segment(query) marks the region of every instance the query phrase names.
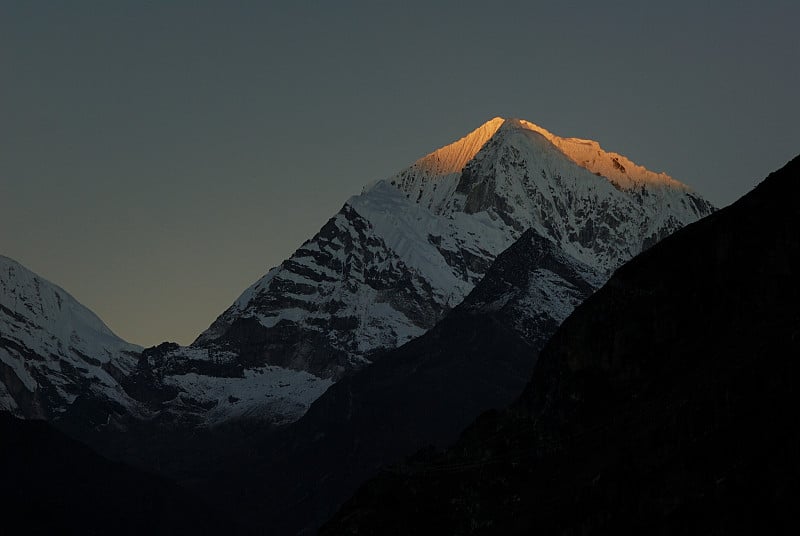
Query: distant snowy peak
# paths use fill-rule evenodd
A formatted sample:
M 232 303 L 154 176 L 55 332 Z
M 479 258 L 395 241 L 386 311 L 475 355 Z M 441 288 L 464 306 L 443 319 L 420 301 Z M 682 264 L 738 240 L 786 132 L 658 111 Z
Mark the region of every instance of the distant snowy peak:
M 713 207 L 683 184 L 662 173 L 653 173 L 620 155 L 602 150 L 596 142 L 574 138 L 561 138 L 530 122 L 514 119 L 493 119 L 465 138 L 441 150 L 446 154 L 473 155 L 458 172 L 437 175 L 423 172 L 430 167 L 424 162 L 435 159 L 436 151 L 386 181 L 408 200 L 449 221 L 462 220 L 464 214 L 476 216 L 485 223 L 484 228 L 513 241 L 526 229 L 532 228 L 559 244 L 576 259 L 605 271 L 611 270 L 643 249 L 677 229 L 712 212 Z M 380 181 L 366 191 L 367 196 L 380 188 Z M 506 246 L 510 243 L 501 239 L 498 244 Z
M 455 142 L 440 148 L 421 158 L 407 168 L 386 180 L 390 184 L 404 193 L 407 198 L 419 204 L 425 198 L 424 206 L 435 211 L 452 196 L 462 170 L 494 136 L 505 122 L 503 118 L 495 117 Z M 382 181 L 375 181 L 366 186 L 362 193 L 367 193 Z
M 429 154 L 416 161 L 411 167 L 432 176 L 437 175 L 441 176 L 460 172 L 465 166 L 495 134 L 505 122 L 504 118 L 496 117 L 482 125 L 464 137 Z
M 130 402 L 115 378 L 131 370 L 135 364 L 135 355 L 142 349 L 117 337 L 96 315 L 61 288 L 40 277 L 13 260 L 0 255 L 0 381 L 0 409 L 8 410 L 25 417 L 50 417 L 65 410 L 79 395 L 95 394 L 126 407 Z
M 455 193 L 459 177 L 469 163 L 490 147 L 502 144 L 502 140 L 517 131 L 535 132 L 547 140 L 550 149 L 555 149 L 573 163 L 595 175 L 603 177 L 619 189 L 631 189 L 640 187 L 672 189 L 681 192 L 692 192 L 689 187 L 666 174 L 653 172 L 633 162 L 621 154 L 605 151 L 597 141 L 577 138 L 566 138 L 555 135 L 546 129 L 526 120 L 495 117 L 464 137 L 423 157 L 407 168 L 386 180 L 406 194 L 408 198 L 437 212 L 444 210 L 444 203 Z
M 253 284 L 186 351 L 230 356 L 245 370 L 274 367 L 311 373 L 321 386 L 371 362 L 377 356 L 425 333 L 465 298 L 484 277 L 498 256 L 528 231 L 530 239 L 516 250 L 518 259 L 542 264 L 528 267 L 532 275 L 504 294 L 508 299 L 501 309 L 522 319 L 535 318 L 530 337 L 547 332 L 615 268 L 675 230 L 710 213 L 714 207 L 665 174 L 652 173 L 617 154 L 604 151 L 594 142 L 556 136 L 526 121 L 494 118 L 459 140 L 426 155 L 401 172 L 368 185 L 290 257 Z M 292 396 L 285 399 L 299 407 L 309 399 Z
M 109 361 L 110 351 L 118 349 L 138 348 L 115 335 L 96 314 L 84 306 L 62 288 L 40 277 L 12 259 L 0 255 L 0 306 L 4 314 L 18 322 L 31 326 L 35 326 L 47 333 L 49 338 L 62 344 L 89 354 L 102 361 Z

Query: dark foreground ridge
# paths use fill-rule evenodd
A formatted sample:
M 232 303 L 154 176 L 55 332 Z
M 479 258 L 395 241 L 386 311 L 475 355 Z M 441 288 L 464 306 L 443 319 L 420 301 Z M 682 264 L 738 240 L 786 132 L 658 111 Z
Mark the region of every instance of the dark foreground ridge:
M 599 275 L 559 251 L 551 241 L 530 230 L 500 256 L 466 300 L 427 333 L 380 358 L 374 364 L 330 387 L 298 422 L 258 443 L 254 454 L 238 453 L 233 460 L 218 463 L 216 476 L 194 483 L 202 496 L 213 494 L 237 511 L 237 518 L 253 527 L 263 527 L 266 519 L 271 534 L 314 533 L 363 482 L 378 473 L 379 467 L 399 461 L 427 445 L 442 447 L 453 444 L 462 429 L 488 408 L 505 408 L 522 392 L 532 372 L 539 350 L 555 331 L 559 321 L 537 302 L 543 301 L 538 294 L 531 295 L 530 281 L 535 277 L 534 270 L 545 270 L 564 292 L 564 308 L 583 301 L 595 288 Z
M 67 437 L 43 421 L 24 421 L 0 411 L 0 474 L 2 478 L 0 497 L 3 512 L 0 533 L 39 534 L 165 534 L 242 534 L 237 526 L 181 488 L 169 481 L 102 458 L 84 445 Z
M 800 156 L 734 204 L 673 235 L 618 270 L 611 280 L 567 319 L 542 352 L 525 392 L 508 411 L 486 413 L 465 431 L 456 446 L 441 454 L 422 455 L 367 482 L 323 529 L 322 534 L 475 534 L 698 533 L 702 534 L 765 533 L 797 525 L 796 512 L 800 511 L 800 411 L 797 399 L 800 347 L 800 204 Z

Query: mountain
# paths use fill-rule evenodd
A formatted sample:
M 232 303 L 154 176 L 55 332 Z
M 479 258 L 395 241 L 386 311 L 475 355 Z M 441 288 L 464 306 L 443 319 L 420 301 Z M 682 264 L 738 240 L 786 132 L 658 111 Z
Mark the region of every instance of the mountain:
M 498 256 L 529 229 L 554 244 L 558 250 L 597 275 L 590 283 L 595 286 L 617 266 L 678 228 L 711 212 L 713 207 L 683 185 L 664 174 L 654 174 L 591 141 L 558 137 L 526 121 L 495 118 L 461 139 L 430 154 L 388 179 L 368 185 L 291 256 L 255 283 L 188 348 L 169 343 L 142 350 L 115 337 L 98 318 L 63 291 L 8 259 L 2 261 L 0 365 L 0 406 L 26 416 L 58 419 L 76 426 L 130 426 L 131 419 L 195 428 L 254 418 L 280 425 L 297 420 L 330 385 L 430 329 L 469 294 Z M 556 299 L 547 315 L 563 319 Z
M 93 313 L 64 290 L 33 273 L 18 263 L 0 255 L 0 409 L 28 418 L 56 419 L 78 400 L 79 405 L 92 401 L 115 408 L 121 412 L 137 412 L 137 402 L 127 394 L 119 382 L 135 370 L 141 348 L 121 340 Z
M 112 457 L 159 471 L 233 508 L 244 522 L 282 532 L 314 528 L 363 481 L 379 469 L 425 445 L 447 446 L 484 408 L 506 406 L 524 387 L 543 344 L 573 309 L 599 287 L 619 264 L 686 224 L 714 211 L 711 205 L 667 175 L 650 172 L 588 140 L 559 138 L 528 122 L 496 118 L 457 142 L 428 155 L 389 179 L 368 185 L 291 257 L 254 284 L 188 348 L 168 342 L 145 350 L 129 345 L 116 352 L 97 344 L 76 355 L 89 365 L 96 359 L 109 377 L 104 388 L 88 366 L 74 367 L 83 375 L 61 380 L 64 358 L 31 353 L 18 359 L 22 371 L 36 369 L 35 361 L 59 363 L 42 370 L 40 384 L 68 382 L 76 396 L 43 416 Z M 44 326 L 34 339 L 40 341 L 72 324 L 61 316 L 50 325 L 38 318 L 51 309 L 31 299 L 29 323 Z M 20 279 L 11 276 L 3 294 L 22 295 Z M 9 323 L 8 334 L 26 333 L 27 325 Z M 264 422 L 286 425 L 278 432 Z
M 214 464 L 221 470 L 200 493 L 205 495 L 213 490 L 228 490 L 220 496 L 236 511 L 236 517 L 256 527 L 266 519 L 273 535 L 315 531 L 363 481 L 376 474 L 381 466 L 397 461 L 427 445 L 447 446 L 457 439 L 458 433 L 486 408 L 507 406 L 524 388 L 543 344 L 575 306 L 585 300 L 604 279 L 604 275 L 562 252 L 557 245 L 530 228 L 521 238 L 499 256 L 468 297 L 425 334 L 379 358 L 374 364 L 346 377 L 330 387 L 299 421 L 259 442 L 253 457 L 237 452 L 232 462 Z
M 682 226 L 714 211 L 710 204 L 682 184 L 664 174 L 654 174 L 615 153 L 603 151 L 595 141 L 558 137 L 524 120 L 494 118 L 465 137 L 426 156 L 390 178 L 368 185 L 283 263 L 248 288 L 191 346 L 155 349 L 145 365 L 155 381 L 185 395 L 162 405 L 166 411 L 198 424 L 213 424 L 244 416 L 262 418 L 283 424 L 294 421 L 334 382 L 374 361 L 376 357 L 423 334 L 461 302 L 484 276 L 496 257 L 530 229 L 555 244 L 563 253 L 605 276 L 626 260 Z
M 43 421 L 17 419 L 5 412 L 0 412 L 0 470 L 3 476 L 3 484 L 0 488 L 0 502 L 3 512 L 0 529 L 3 534 L 189 534 L 244 534 L 242 530 L 216 510 L 169 481 L 102 458 L 85 446 L 65 436 Z
M 800 320 L 798 314 L 800 259 L 800 209 L 795 201 L 800 193 L 800 159 L 796 158 L 736 203 L 676 233 L 621 267 L 608 282 L 568 317 L 542 351 L 523 395 L 508 410 L 486 412 L 465 431 L 455 446 L 441 453 L 424 452 L 367 483 L 322 530 L 322 534 L 397 534 L 422 533 L 495 534 L 680 533 L 717 534 L 797 531 L 794 514 L 800 506 L 800 483 L 797 387 L 800 376 Z

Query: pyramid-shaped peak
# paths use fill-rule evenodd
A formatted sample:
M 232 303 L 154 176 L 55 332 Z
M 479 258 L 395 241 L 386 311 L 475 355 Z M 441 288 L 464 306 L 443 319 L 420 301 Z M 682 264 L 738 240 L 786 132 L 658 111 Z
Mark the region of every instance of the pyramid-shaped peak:
M 495 134 L 517 132 L 521 130 L 535 132 L 543 137 L 570 160 L 593 173 L 605 177 L 619 187 L 630 188 L 645 184 L 653 186 L 663 186 L 686 191 L 688 187 L 664 173 L 653 172 L 635 163 L 621 154 L 604 150 L 597 141 L 573 137 L 561 137 L 534 123 L 523 119 L 512 117 L 506 118 L 497 116 L 484 123 L 462 138 L 433 152 L 418 160 L 413 164 L 412 169 L 424 173 L 428 178 L 460 173 Z
M 469 161 L 473 159 L 478 152 L 494 135 L 505 121 L 503 117 L 495 117 L 480 126 L 462 138 L 429 154 L 415 162 L 413 166 L 430 174 L 443 175 L 460 172 Z

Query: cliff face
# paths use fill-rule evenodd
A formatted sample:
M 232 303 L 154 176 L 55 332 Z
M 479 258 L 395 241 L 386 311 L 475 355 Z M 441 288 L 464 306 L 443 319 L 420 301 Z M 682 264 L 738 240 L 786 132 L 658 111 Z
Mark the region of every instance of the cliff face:
M 294 420 L 331 383 L 371 363 L 374 357 L 404 344 L 429 330 L 472 291 L 498 256 L 529 230 L 553 244 L 561 253 L 604 277 L 625 261 L 677 229 L 712 212 L 714 208 L 686 186 L 664 174 L 653 173 L 617 154 L 604 151 L 596 142 L 556 136 L 524 120 L 495 118 L 456 142 L 438 149 L 391 177 L 368 185 L 293 255 L 246 290 L 189 348 L 169 354 L 161 371 L 165 381 L 180 387 L 186 382 L 172 370 L 170 363 L 212 354 L 230 364 L 272 375 L 286 370 L 307 372 L 288 382 L 296 392 L 288 395 L 278 389 L 269 393 L 286 404 L 270 404 L 249 411 L 282 422 Z M 225 416 L 230 408 L 225 396 L 216 399 L 215 412 Z M 546 276 L 540 284 L 550 288 Z
M 189 428 L 210 427 L 244 418 L 281 425 L 297 420 L 332 383 L 372 363 L 375 357 L 415 339 L 433 327 L 481 281 L 498 255 L 530 230 L 554 245 L 560 253 L 606 278 L 617 266 L 673 231 L 713 211 L 713 207 L 677 180 L 649 171 L 591 141 L 559 137 L 525 120 L 494 118 L 456 142 L 433 152 L 391 177 L 368 185 L 287 259 L 254 283 L 188 348 L 162 344 L 145 352 L 116 338 L 97 318 L 63 291 L 8 259 L 0 264 L 0 328 L 0 406 L 21 415 L 56 419 L 67 412 L 72 420 L 84 421 L 91 412 L 91 427 L 110 422 L 125 429 L 131 416 Z M 539 294 L 553 295 L 552 281 L 544 273 Z M 554 303 L 546 315 L 560 316 L 562 304 Z
M 454 447 L 440 454 L 423 454 L 367 483 L 324 528 L 324 534 L 416 533 L 511 534 L 532 532 L 574 534 L 618 531 L 708 534 L 769 531 L 794 525 L 793 514 L 800 505 L 800 433 L 794 425 L 800 416 L 796 403 L 800 352 L 800 317 L 798 313 L 800 258 L 800 210 L 795 200 L 800 193 L 800 158 L 796 158 L 735 204 L 676 233 L 618 270 L 605 286 L 574 311 L 544 348 L 525 392 L 508 411 L 486 413 L 468 428 Z
M 258 456 L 236 459 L 221 472 L 221 480 L 211 482 L 204 494 L 216 489 L 229 490 L 228 500 L 254 526 L 267 517 L 274 532 L 290 534 L 315 530 L 364 480 L 376 474 L 379 468 L 429 445 L 447 446 L 457 439 L 458 433 L 485 409 L 506 407 L 524 388 L 543 344 L 575 306 L 587 298 L 601 282 L 605 275 L 563 253 L 557 245 L 530 229 L 512 246 L 499 255 L 488 272 L 466 299 L 427 333 L 382 356 L 375 363 L 331 386 L 311 407 L 303 417 L 260 446 Z

